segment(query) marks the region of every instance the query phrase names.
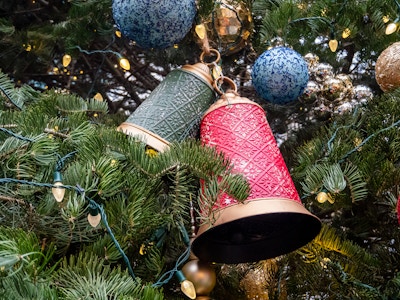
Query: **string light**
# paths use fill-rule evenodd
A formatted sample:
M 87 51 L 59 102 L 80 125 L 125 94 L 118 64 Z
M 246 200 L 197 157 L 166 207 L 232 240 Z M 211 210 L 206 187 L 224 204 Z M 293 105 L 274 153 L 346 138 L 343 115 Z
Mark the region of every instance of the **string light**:
M 91 203 L 90 203 L 88 208 L 89 212 L 87 218 L 90 225 L 95 228 L 96 227 L 98 226 L 101 220 L 101 215 L 98 208 Z
M 93 98 L 94 99 L 98 101 L 103 101 L 104 100 L 102 94 L 101 96 L 101 92 L 100 94 L 99 92 L 95 94 Z
M 397 17 L 393 22 L 388 24 L 385 30 L 385 34 L 388 35 L 392 34 L 397 31 L 398 27 L 398 24 L 400 20 L 400 2 L 399 2 L 396 0 L 394 0 L 396 4 L 397 8 Z M 387 18 L 387 22 L 385 22 L 385 23 L 389 22 L 389 18 Z
M 196 299 L 196 293 L 195 288 L 192 282 L 186 279 L 186 278 L 182 272 L 183 271 L 177 271 L 175 274 L 179 281 L 181 285 L 181 290 L 185 295 L 191 299 Z
M 330 49 L 332 52 L 336 52 L 336 51 L 338 47 L 338 41 L 335 39 L 331 39 L 328 44 Z
M 398 18 L 393 22 L 388 24 L 385 30 L 385 34 L 388 35 L 392 34 L 397 31 L 398 23 L 399 22 L 399 18 Z
M 332 22 L 331 25 L 330 40 L 328 44 L 330 49 L 332 52 L 336 52 L 338 46 L 338 42 L 335 38 L 334 30 L 334 26 Z
M 65 189 L 61 186 L 63 186 L 62 180 L 62 176 L 60 172 L 59 171 L 55 171 L 54 174 L 54 181 L 52 189 L 52 193 L 57 202 L 62 202 L 63 199 L 65 195 Z
M 62 64 L 64 68 L 65 66 L 65 68 L 71 63 L 72 59 L 72 58 L 69 54 L 65 54 L 62 59 Z
M 386 15 L 382 17 L 382 19 L 385 24 L 389 22 L 390 20 L 389 16 L 387 15 Z
M 0 178 L 0 184 L 14 183 L 19 184 L 24 184 L 32 186 L 51 188 L 54 196 L 59 203 L 63 200 L 66 189 L 75 191 L 77 194 L 82 195 L 88 202 L 88 221 L 91 226 L 97 227 L 101 220 L 102 221 L 115 246 L 120 253 L 127 267 L 129 273 L 134 280 L 136 278 L 129 260 L 114 235 L 108 223 L 106 215 L 102 206 L 90 198 L 85 195 L 85 190 L 77 184 L 76 186 L 64 185 L 62 183 L 61 169 L 63 168 L 65 160 L 71 157 L 77 153 L 77 150 L 59 158 L 56 165 L 56 169 L 54 173 L 54 182 L 53 184 L 9 178 Z M 191 281 L 186 279 L 182 272 L 178 268 L 190 257 L 190 238 L 183 224 L 177 224 L 182 235 L 182 238 L 186 246 L 186 250 L 181 254 L 177 260 L 174 268 L 163 274 L 157 282 L 152 285 L 152 287 L 160 287 L 169 281 L 173 277 L 174 273 L 178 278 L 181 284 L 181 291 L 191 299 L 196 299 L 196 293 L 194 285 Z M 155 232 L 154 239 L 158 241 L 156 246 L 160 246 L 164 240 L 166 230 L 162 228 Z M 1 131 L 19 139 L 29 142 L 33 142 L 34 140 L 17 134 L 5 128 L 0 128 Z
M 130 70 L 130 64 L 128 60 L 129 59 L 123 58 L 125 57 L 120 57 L 119 59 L 119 63 L 120 67 L 126 70 Z
M 200 39 L 204 39 L 206 35 L 206 29 L 204 24 L 202 23 L 203 24 L 199 24 L 195 26 L 195 31 L 198 36 Z
M 119 66 L 125 70 L 130 70 L 130 64 L 128 60 L 129 59 L 124 58 L 120 53 L 110 50 L 95 50 L 91 51 L 85 50 L 78 46 L 75 46 L 75 48 L 79 49 L 80 52 L 90 55 L 96 53 L 111 53 L 117 56 L 119 61 Z

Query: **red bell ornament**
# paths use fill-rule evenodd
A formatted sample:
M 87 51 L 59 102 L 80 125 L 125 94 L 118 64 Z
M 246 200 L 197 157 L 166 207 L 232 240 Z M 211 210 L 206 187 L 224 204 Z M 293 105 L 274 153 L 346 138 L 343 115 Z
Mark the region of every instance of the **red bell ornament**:
M 200 260 L 221 263 L 238 263 L 253 262 L 275 257 L 288 253 L 303 246 L 312 240 L 319 232 L 321 228 L 321 221 L 303 206 L 266 118 L 264 109 L 254 102 L 237 94 L 235 85 L 232 80 L 224 78 L 233 88 L 222 95 L 220 99 L 212 105 L 203 117 L 200 126 L 200 137 L 203 144 L 208 146 L 215 147 L 233 162 L 233 172 L 241 173 L 246 177 L 250 185 L 250 196 L 242 203 L 224 193 L 213 206 L 211 216 L 205 216 L 209 221 L 201 225 L 192 244 L 192 251 Z M 202 208 L 203 215 L 210 211 Z

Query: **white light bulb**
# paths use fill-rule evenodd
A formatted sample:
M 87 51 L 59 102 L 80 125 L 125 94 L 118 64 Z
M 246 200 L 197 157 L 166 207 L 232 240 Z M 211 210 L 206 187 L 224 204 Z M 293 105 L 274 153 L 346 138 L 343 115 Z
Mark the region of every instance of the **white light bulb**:
M 54 182 L 53 186 L 55 186 L 52 189 L 52 193 L 57 202 L 62 202 L 63 199 L 65 194 L 65 189 L 58 186 L 63 186 L 63 183 L 61 182 Z
M 119 63 L 120 67 L 126 70 L 130 70 L 130 65 L 129 61 L 125 58 L 120 58 Z
M 88 221 L 91 226 L 95 228 L 96 227 L 97 227 L 101 220 L 101 215 L 98 213 L 97 215 L 93 215 L 89 213 L 87 217 Z
M 186 279 L 181 282 L 181 290 L 185 295 L 191 299 L 195 299 L 196 297 L 196 293 L 195 288 L 192 282 Z
M 396 32 L 397 28 L 397 27 L 396 23 L 391 23 L 387 25 L 385 32 L 386 35 L 389 35 L 395 32 Z

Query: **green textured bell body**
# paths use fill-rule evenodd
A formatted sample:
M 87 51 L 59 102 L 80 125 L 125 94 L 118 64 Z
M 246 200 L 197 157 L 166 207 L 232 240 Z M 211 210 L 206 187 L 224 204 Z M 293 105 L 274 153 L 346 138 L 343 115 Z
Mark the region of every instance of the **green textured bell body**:
M 161 152 L 168 148 L 169 142 L 180 141 L 188 137 L 192 129 L 198 128 L 202 115 L 216 99 L 216 95 L 212 86 L 212 80 L 208 66 L 203 63 L 198 63 L 194 65 L 185 65 L 180 69 L 176 69 L 170 72 L 160 84 L 154 89 L 146 100 L 130 115 L 128 119 L 117 128 L 129 135 L 135 136 L 156 150 Z

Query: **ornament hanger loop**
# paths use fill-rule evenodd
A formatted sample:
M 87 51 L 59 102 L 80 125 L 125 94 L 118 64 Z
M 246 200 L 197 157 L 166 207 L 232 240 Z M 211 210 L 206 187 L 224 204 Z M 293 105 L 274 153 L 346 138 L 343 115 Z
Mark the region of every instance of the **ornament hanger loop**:
M 218 94 L 220 94 L 221 95 L 225 93 L 221 90 L 222 85 L 225 83 L 229 85 L 229 87 L 228 89 L 230 92 L 237 93 L 237 86 L 233 80 L 227 77 L 223 76 L 221 76 L 214 81 L 214 88 Z
M 213 62 L 209 63 L 207 63 L 205 64 L 212 65 L 214 63 L 218 63 L 220 61 L 221 57 L 221 56 L 218 50 L 214 49 L 209 49 L 209 53 L 205 53 L 207 52 L 203 51 L 200 56 L 200 60 L 202 63 L 206 63 L 204 61 L 205 55 L 213 54 L 217 57 L 216 58 Z

